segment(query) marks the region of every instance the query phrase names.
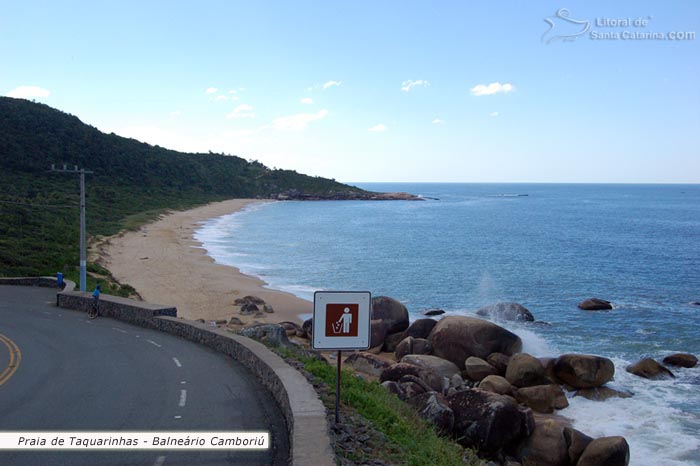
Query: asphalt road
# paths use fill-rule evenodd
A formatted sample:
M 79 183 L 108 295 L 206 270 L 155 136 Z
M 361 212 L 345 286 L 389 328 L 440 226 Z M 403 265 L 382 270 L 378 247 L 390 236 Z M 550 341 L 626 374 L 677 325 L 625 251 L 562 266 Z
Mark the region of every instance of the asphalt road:
M 232 359 L 186 340 L 103 317 L 88 321 L 84 313 L 55 307 L 55 291 L 47 288 L 0 286 L 0 431 L 186 431 L 269 431 L 271 448 L 265 451 L 162 451 L 0 451 L 0 465 L 233 465 L 288 464 L 289 443 L 283 415 L 271 396 L 249 371 Z M 10 350 L 12 342 L 22 355 L 18 366 L 10 375 Z M 15 367 L 19 355 L 15 354 Z

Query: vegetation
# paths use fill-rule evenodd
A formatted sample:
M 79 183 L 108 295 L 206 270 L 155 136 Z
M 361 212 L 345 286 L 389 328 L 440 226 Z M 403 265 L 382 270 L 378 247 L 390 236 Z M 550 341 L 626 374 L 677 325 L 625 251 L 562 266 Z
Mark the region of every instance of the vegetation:
M 273 170 L 256 161 L 250 162 L 236 156 L 220 154 L 186 154 L 101 132 L 72 116 L 44 105 L 20 99 L 0 97 L 0 276 L 44 275 L 64 271 L 69 277 L 78 261 L 79 209 L 79 176 L 71 174 L 48 172 L 52 164 L 90 170 L 95 173 L 86 175 L 87 236 L 114 234 L 124 228 L 134 228 L 169 209 L 182 209 L 213 201 L 234 198 L 272 198 L 291 192 L 323 197 L 364 192 L 360 189 L 322 178 L 308 176 L 286 170 Z
M 375 381 L 370 382 L 358 377 L 353 372 L 343 369 L 341 379 L 341 397 L 344 415 L 342 417 L 342 422 L 352 422 L 353 415 L 359 415 L 381 434 L 381 444 L 373 444 L 371 439 L 367 442 L 366 449 L 357 449 L 347 459 L 356 463 L 371 463 L 372 459 L 378 458 L 389 464 L 413 465 L 420 466 L 432 464 L 444 466 L 455 465 L 465 466 L 482 464 L 479 458 L 472 452 L 464 449 L 458 444 L 438 435 L 432 424 L 422 418 L 410 407 Z M 282 353 L 287 358 L 303 363 L 304 369 L 328 387 L 335 387 L 337 368 L 317 359 L 300 355 L 287 350 Z M 335 410 L 335 393 L 331 393 L 321 391 L 321 398 L 330 412 Z M 336 454 L 343 456 L 348 453 L 336 450 Z

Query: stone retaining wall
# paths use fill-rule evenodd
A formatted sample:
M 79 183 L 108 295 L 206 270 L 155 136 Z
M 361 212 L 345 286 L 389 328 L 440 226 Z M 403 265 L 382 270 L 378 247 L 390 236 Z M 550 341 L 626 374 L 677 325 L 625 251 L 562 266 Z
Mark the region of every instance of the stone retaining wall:
M 271 393 L 280 407 L 287 422 L 290 441 L 290 451 L 291 465 L 306 465 L 330 466 L 336 464 L 327 429 L 326 411 L 316 392 L 303 375 L 259 342 L 208 325 L 176 318 L 176 308 L 151 304 L 102 294 L 100 301 L 100 314 L 136 325 L 169 333 L 209 347 L 238 361 L 250 370 Z M 85 311 L 92 305 L 92 293 L 69 291 L 57 293 L 57 302 L 60 307 Z

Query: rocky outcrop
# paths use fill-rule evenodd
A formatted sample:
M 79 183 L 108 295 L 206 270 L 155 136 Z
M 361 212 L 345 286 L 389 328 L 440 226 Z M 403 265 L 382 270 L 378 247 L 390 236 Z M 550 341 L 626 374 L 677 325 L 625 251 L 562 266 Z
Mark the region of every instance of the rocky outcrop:
M 593 401 L 604 401 L 613 398 L 628 398 L 632 396 L 632 393 L 625 391 L 616 390 L 605 386 L 593 388 L 579 389 L 574 393 L 574 397 L 580 396 Z
M 622 437 L 618 436 L 612 437 L 604 437 L 596 439 L 590 442 L 583 452 L 576 466 L 626 466 L 629 464 L 630 454 L 629 446 L 626 440 Z
M 477 357 L 471 356 L 465 360 L 465 368 L 464 372 L 469 379 L 475 382 L 478 382 L 490 375 L 496 375 L 498 371 L 486 361 Z
M 510 360 L 510 356 L 500 353 L 492 353 L 486 358 L 487 362 L 497 369 L 499 375 L 505 376 L 508 364 Z
M 369 353 L 362 352 L 360 353 L 354 353 L 346 358 L 345 363 L 357 371 L 377 377 L 379 377 L 383 371 L 389 367 L 391 363 Z
M 407 329 L 409 325 L 409 320 L 407 308 L 398 301 L 392 298 L 384 296 L 372 297 L 372 311 L 371 316 L 372 320 L 379 320 L 386 324 L 386 335 L 403 331 Z
M 420 338 L 414 338 L 410 336 L 401 341 L 397 346 L 395 352 L 396 360 L 401 360 L 405 356 L 411 354 L 430 354 L 432 350 L 432 346 L 428 340 Z
M 614 365 L 611 360 L 603 357 L 593 355 L 571 354 L 566 354 L 558 357 L 553 364 L 552 371 L 557 380 L 567 384 L 575 388 L 592 388 L 601 386 L 610 381 L 614 375 Z
M 487 391 L 498 394 L 503 395 L 514 396 L 515 388 L 503 377 L 496 375 L 489 375 L 480 381 L 477 388 Z
M 433 319 L 427 318 L 421 318 L 423 319 L 418 319 L 411 324 L 404 332 L 405 336 L 410 336 L 416 338 L 426 339 L 430 333 L 437 323 L 437 321 Z
M 552 419 L 546 418 L 536 418 L 534 430 L 532 434 L 521 444 L 518 450 L 518 456 L 522 466 L 568 466 L 576 463 L 570 463 L 569 456 L 569 449 L 564 432 L 564 427 L 559 423 Z
M 392 381 L 398 382 L 407 380 L 405 376 L 414 376 L 418 378 L 433 391 L 441 392 L 443 387 L 443 377 L 439 374 L 430 368 L 423 367 L 407 363 L 400 362 L 390 366 L 382 371 L 379 382 Z M 403 387 L 405 392 L 405 387 Z
M 692 354 L 682 353 L 679 353 L 667 356 L 663 359 L 663 363 L 669 365 L 687 368 L 691 368 L 695 367 L 698 363 L 698 358 Z
M 528 421 L 532 421 L 518 406 L 511 398 L 482 390 L 478 389 L 467 389 L 446 397 L 455 417 L 453 433 L 459 443 L 468 448 L 475 448 L 481 456 L 491 457 L 498 457 L 504 450 L 514 446 L 529 435 L 532 427 Z
M 614 309 L 612 305 L 609 301 L 597 298 L 590 298 L 583 301 L 578 304 L 579 309 L 583 310 L 592 311 L 605 310 L 609 310 Z
M 449 361 L 432 355 L 423 355 L 411 354 L 403 357 L 400 362 L 414 365 L 423 368 L 429 369 L 436 372 L 442 377 L 450 378 L 455 374 L 459 374 L 460 370 L 456 365 Z
M 428 316 L 436 316 L 441 315 L 445 313 L 445 311 L 440 309 L 431 309 L 429 310 L 423 311 L 423 315 Z
M 649 358 L 645 358 L 627 367 L 625 371 L 644 378 L 652 379 L 675 378 L 675 375 L 669 370 L 653 359 Z
M 516 321 L 525 322 L 533 322 L 535 319 L 531 312 L 526 308 L 520 304 L 512 302 L 501 302 L 481 308 L 475 313 L 480 316 L 484 316 L 496 320 Z
M 520 353 L 512 356 L 509 361 L 506 371 L 505 378 L 514 386 L 518 388 L 532 386 L 547 384 L 551 382 L 546 375 L 545 370 L 540 361 L 536 358 L 526 353 Z
M 269 194 L 268 198 L 282 201 L 293 200 L 313 201 L 320 200 L 361 200 L 384 201 L 424 201 L 423 197 L 403 192 L 381 193 L 357 190 L 338 191 L 332 190 L 325 192 L 310 193 L 296 189 L 291 189 L 283 191 Z
M 485 359 L 492 353 L 499 352 L 507 355 L 511 355 L 520 351 L 522 347 L 522 341 L 517 335 L 493 323 L 476 318 L 461 316 L 448 316 L 439 321 L 430 333 L 429 339 L 433 347 L 433 355 L 449 360 L 459 367 L 464 369 L 464 362 L 470 355 Z
M 559 385 L 548 384 L 550 385 L 542 385 L 526 387 L 518 389 L 515 393 L 515 397 L 518 402 L 524 404 L 535 411 L 541 413 L 548 414 L 554 412 L 555 409 L 563 409 L 569 406 L 566 396 Z

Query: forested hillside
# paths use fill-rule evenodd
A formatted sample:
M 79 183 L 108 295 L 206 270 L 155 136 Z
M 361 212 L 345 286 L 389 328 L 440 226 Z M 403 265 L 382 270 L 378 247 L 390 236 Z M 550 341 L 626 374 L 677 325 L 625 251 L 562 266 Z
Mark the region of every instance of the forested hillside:
M 79 193 L 78 175 L 50 173 L 51 165 L 85 168 L 95 173 L 86 176 L 88 236 L 114 234 L 134 220 L 154 211 L 183 208 L 215 200 L 250 197 L 267 198 L 287 197 L 296 198 L 361 198 L 370 194 L 359 189 L 323 178 L 311 177 L 287 170 L 272 170 L 257 162 L 250 162 L 236 156 L 220 154 L 185 154 L 110 134 L 105 134 L 72 116 L 45 105 L 19 99 L 0 97 L 0 276 L 51 274 L 78 263 Z

